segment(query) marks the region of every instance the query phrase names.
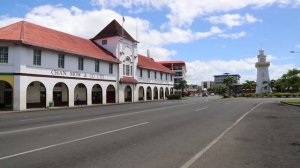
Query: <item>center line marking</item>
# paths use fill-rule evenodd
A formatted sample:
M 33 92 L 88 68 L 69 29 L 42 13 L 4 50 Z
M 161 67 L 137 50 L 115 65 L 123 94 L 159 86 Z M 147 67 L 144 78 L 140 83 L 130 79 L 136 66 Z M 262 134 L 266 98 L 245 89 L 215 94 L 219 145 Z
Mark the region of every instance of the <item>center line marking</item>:
M 183 165 L 182 164 L 181 168 L 188 168 L 193 164 L 200 158 L 213 146 L 228 132 L 235 126 L 247 115 L 252 111 L 262 104 L 267 103 L 269 102 L 262 102 L 253 107 L 239 118 L 235 123 L 226 129 L 217 137 L 206 146 Z
M 195 110 L 195 111 L 199 111 L 203 110 L 208 109 L 208 107 L 204 107 L 206 108 L 203 108 Z
M 142 123 L 141 123 L 125 127 L 101 133 L 85 137 L 69 141 L 64 142 L 51 145 L 39 148 L 38 148 L 31 150 L 19 153 L 6 156 L 0 158 L 0 160 L 3 160 L 27 154 L 43 150 L 51 148 L 68 144 L 84 140 L 92 138 L 99 136 L 105 135 L 107 134 L 116 132 L 124 130 L 135 127 L 151 123 L 149 122 L 144 122 Z
M 53 127 L 69 125 L 75 124 L 82 123 L 99 120 L 106 119 L 114 118 L 118 117 L 129 116 L 131 115 L 143 113 L 153 111 L 165 109 L 169 108 L 173 108 L 179 106 L 185 106 L 190 104 L 183 104 L 185 105 L 180 104 L 178 105 L 170 106 L 166 107 L 162 107 L 153 109 L 149 109 L 135 112 L 123 114 L 109 116 L 93 118 L 89 119 L 81 120 L 77 121 L 73 121 L 64 123 L 48 125 L 35 127 L 30 128 L 26 128 L 17 130 L 13 130 L 0 132 L 0 135 L 4 135 L 7 134 L 20 132 L 27 131 L 35 130 L 40 129 Z
M 53 118 L 58 118 L 63 116 L 50 116 L 48 117 L 42 117 L 38 118 L 26 119 L 18 120 L 21 121 L 26 121 L 39 120 Z

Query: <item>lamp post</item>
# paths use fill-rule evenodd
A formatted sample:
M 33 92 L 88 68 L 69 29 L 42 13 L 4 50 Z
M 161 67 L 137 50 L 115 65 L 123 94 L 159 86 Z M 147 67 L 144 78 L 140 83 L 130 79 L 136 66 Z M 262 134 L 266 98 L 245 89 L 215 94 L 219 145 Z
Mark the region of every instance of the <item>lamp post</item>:
M 292 51 L 294 50 L 290 51 L 290 53 L 300 53 L 299 51 Z

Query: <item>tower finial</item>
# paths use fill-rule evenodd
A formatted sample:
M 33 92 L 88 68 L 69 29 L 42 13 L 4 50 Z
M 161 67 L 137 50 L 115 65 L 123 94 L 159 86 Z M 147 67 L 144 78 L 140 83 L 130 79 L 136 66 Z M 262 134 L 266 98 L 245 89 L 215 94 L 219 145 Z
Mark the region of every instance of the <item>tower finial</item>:
M 264 49 L 262 47 L 259 51 L 260 56 L 261 55 L 264 55 Z

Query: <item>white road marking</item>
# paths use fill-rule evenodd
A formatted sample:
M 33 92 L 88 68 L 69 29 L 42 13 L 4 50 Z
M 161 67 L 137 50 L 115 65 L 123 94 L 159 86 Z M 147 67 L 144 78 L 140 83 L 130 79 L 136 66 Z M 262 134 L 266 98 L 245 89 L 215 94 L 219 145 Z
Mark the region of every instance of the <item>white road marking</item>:
M 195 110 L 195 111 L 199 111 L 203 110 L 208 109 L 208 107 L 204 107 L 206 108 L 203 108 Z
M 226 105 L 232 103 L 230 102 L 225 102 L 227 103 L 223 103 Z
M 194 156 L 188 161 L 183 165 L 182 164 L 181 168 L 188 168 L 200 158 L 214 145 L 227 133 L 242 120 L 242 119 L 256 108 L 262 104 L 268 102 L 261 102 L 252 108 L 243 115 L 232 125 L 226 129 L 217 137 L 212 141 L 205 147 Z
M 0 158 L 0 160 L 3 160 L 27 154 L 43 150 L 51 148 L 68 144 L 84 140 L 108 134 L 124 130 L 135 127 L 151 123 L 149 122 L 144 122 L 142 123 L 141 123 L 125 127 L 101 133 L 85 137 L 69 141 L 64 142 L 51 145 L 39 148 L 38 148 L 31 150 L 19 153 L 6 156 Z
M 26 121 L 39 120 L 53 118 L 58 118 L 63 116 L 50 116 L 48 117 L 42 117 L 38 118 L 24 119 L 18 121 Z
M 100 117 L 88 119 L 76 121 L 69 122 L 57 124 L 53 124 L 49 125 L 34 127 L 30 128 L 26 128 L 17 130 L 13 130 L 0 132 L 0 136 L 3 135 L 13 133 L 23 132 L 24 131 L 28 131 L 40 129 L 54 127 L 68 125 L 76 124 L 81 123 L 93 121 L 105 119 L 120 117 L 126 116 L 143 113 L 151 111 L 162 110 L 162 109 L 173 108 L 179 106 L 185 106 L 190 104 L 180 104 L 178 105 L 170 106 L 166 107 L 162 107 L 153 109 L 149 109 L 141 111 L 129 113 L 116 115 L 108 116 L 104 117 Z

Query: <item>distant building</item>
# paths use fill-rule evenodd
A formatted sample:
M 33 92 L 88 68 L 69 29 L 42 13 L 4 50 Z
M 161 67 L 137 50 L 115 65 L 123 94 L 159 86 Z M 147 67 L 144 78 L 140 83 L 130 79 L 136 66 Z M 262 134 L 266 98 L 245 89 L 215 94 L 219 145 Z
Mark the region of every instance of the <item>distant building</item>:
M 224 79 L 228 76 L 233 77 L 235 82 L 233 83 L 236 84 L 240 84 L 240 78 L 241 78 L 239 74 L 233 74 L 225 73 L 221 75 L 214 75 L 214 80 L 215 84 L 222 84 L 224 83 Z
M 212 86 L 216 83 L 213 81 L 205 81 L 201 82 L 202 89 L 206 89 L 206 90 L 212 87 L 214 87 Z
M 185 62 L 183 61 L 162 61 L 158 62 L 160 63 L 164 66 L 173 71 L 176 73 L 174 77 L 174 85 L 179 84 L 181 80 L 186 80 L 186 71 L 187 73 Z
M 271 87 L 269 85 L 270 82 L 269 75 L 268 67 L 270 66 L 270 62 L 267 62 L 266 59 L 267 56 L 264 54 L 264 50 L 262 49 L 260 50 L 259 51 L 259 55 L 257 56 L 258 60 L 258 61 L 255 65 L 255 66 L 257 69 L 257 78 L 256 85 L 257 83 L 256 89 L 256 93 L 268 93 L 272 92 Z

